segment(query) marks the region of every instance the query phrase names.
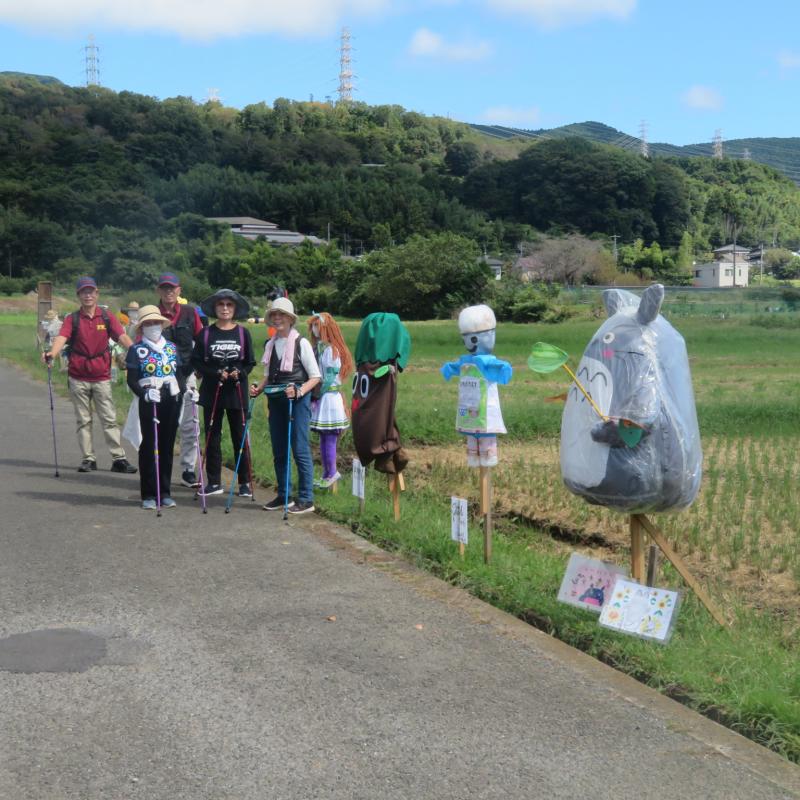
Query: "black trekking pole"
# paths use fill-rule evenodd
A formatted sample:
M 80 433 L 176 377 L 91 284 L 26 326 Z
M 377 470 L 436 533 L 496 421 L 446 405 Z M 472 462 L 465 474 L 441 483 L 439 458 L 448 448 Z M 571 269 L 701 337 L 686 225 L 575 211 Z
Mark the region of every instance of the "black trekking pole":
M 55 467 L 55 477 L 59 477 L 56 434 L 54 412 L 54 404 L 52 382 L 52 356 L 46 356 L 45 359 L 47 365 L 49 397 L 50 402 L 51 420 Z

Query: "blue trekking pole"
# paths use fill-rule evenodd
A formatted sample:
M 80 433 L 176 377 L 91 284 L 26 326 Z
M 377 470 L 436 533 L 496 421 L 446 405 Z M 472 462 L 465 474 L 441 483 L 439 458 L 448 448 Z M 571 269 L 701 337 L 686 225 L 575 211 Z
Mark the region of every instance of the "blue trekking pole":
M 284 507 L 283 518 L 284 522 L 288 520 L 289 493 L 291 473 L 291 440 L 293 416 L 293 398 L 288 398 L 288 422 L 287 445 L 286 477 L 285 486 Z
M 247 445 L 249 453 L 249 430 L 255 398 L 251 398 L 249 401 L 246 414 L 246 419 L 238 454 L 230 485 L 228 497 L 225 507 L 225 514 L 229 513 L 231 507 L 233 502 L 234 485 L 238 477 L 238 472 L 243 452 Z

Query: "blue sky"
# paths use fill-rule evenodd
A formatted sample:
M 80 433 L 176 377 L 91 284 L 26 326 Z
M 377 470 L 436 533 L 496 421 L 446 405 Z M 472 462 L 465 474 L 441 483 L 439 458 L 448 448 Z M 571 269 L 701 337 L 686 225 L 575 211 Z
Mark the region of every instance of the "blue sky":
M 202 102 L 213 87 L 224 104 L 239 107 L 280 97 L 299 99 L 337 97 L 340 29 L 348 25 L 352 35 L 355 98 L 371 104 L 390 103 L 459 120 L 538 128 L 596 119 L 638 137 L 641 121 L 647 122 L 648 140 L 685 144 L 710 141 L 718 128 L 725 138 L 800 135 L 798 95 L 800 84 L 800 3 L 772 0 L 746 5 L 710 0 L 300 0 L 0 0 L 0 70 L 53 75 L 71 86 L 84 84 L 84 47 L 91 32 L 100 48 L 100 84 L 114 90 L 129 90 L 163 98 L 183 94 Z

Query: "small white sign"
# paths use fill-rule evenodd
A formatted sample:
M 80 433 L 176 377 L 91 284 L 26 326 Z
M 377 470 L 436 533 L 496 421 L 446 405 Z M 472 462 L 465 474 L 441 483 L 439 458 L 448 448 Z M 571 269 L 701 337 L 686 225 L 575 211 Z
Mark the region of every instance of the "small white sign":
M 468 503 L 466 499 L 460 498 L 453 496 L 451 499 L 451 540 L 467 545 L 468 541 Z
M 362 465 L 358 459 L 353 459 L 352 466 L 352 495 L 364 501 L 365 497 L 365 478 L 366 468 Z

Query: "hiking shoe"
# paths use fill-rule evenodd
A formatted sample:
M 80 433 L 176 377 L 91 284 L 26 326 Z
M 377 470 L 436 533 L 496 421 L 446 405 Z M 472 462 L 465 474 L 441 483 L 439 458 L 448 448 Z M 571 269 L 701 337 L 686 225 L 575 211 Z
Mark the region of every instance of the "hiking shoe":
M 221 484 L 216 484 L 208 483 L 205 487 L 203 493 L 205 496 L 222 494 L 224 490 Z
M 96 461 L 88 459 L 84 459 L 76 471 L 83 473 L 87 473 L 91 471 L 97 471 L 97 466 Z
M 314 506 L 312 502 L 302 502 L 298 500 L 288 506 L 288 513 L 293 514 L 300 514 L 312 512 L 315 510 Z
M 262 509 L 267 511 L 276 510 L 282 510 L 284 507 L 284 499 L 280 497 L 275 497 L 275 498 L 262 506 Z
M 111 469 L 112 472 L 127 474 L 134 474 L 138 471 L 137 468 L 130 464 L 126 458 L 121 458 L 113 461 Z M 92 468 L 96 470 L 96 466 Z
M 238 493 L 240 497 L 252 497 L 253 493 L 251 487 L 249 483 L 243 483 L 239 485 L 239 489 Z
M 182 472 L 181 483 L 182 485 L 188 488 L 196 488 L 200 485 L 198 480 L 195 474 L 192 470 L 186 470 Z
M 178 505 L 175 500 L 168 496 L 161 499 L 161 508 L 166 509 L 174 508 Z
M 151 498 L 149 498 L 142 501 L 141 508 L 144 510 L 156 510 L 157 507 L 156 500 Z

